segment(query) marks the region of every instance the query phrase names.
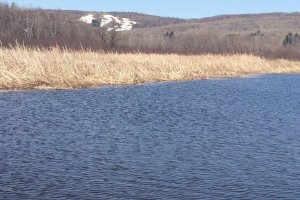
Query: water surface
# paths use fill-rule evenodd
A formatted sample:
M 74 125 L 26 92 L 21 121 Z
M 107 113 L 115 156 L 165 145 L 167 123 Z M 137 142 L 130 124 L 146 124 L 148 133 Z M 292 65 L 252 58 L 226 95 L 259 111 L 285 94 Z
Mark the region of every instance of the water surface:
M 149 84 L 140 86 L 112 87 L 66 91 L 32 91 L 0 93 L 0 199 L 232 199 L 236 198 L 249 199 L 300 199 L 300 75 L 269 75 L 245 78 L 154 84 Z

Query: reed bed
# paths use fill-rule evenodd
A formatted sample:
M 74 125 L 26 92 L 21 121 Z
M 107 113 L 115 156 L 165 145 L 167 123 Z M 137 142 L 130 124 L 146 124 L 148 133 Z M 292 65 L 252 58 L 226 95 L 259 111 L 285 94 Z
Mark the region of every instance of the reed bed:
M 204 79 L 227 77 L 237 77 L 252 74 L 261 74 L 300 73 L 300 62 L 281 59 L 271 60 L 258 57 L 251 55 L 242 55 L 238 54 L 234 55 L 181 55 L 171 54 L 167 55 L 155 54 L 129 53 L 124 54 L 97 52 L 84 50 L 78 51 L 57 48 L 47 49 L 29 49 L 22 46 L 17 48 L 0 48 L 0 90 L 39 89 L 65 89 L 91 87 L 106 85 L 119 85 L 138 84 L 148 82 L 173 81 Z

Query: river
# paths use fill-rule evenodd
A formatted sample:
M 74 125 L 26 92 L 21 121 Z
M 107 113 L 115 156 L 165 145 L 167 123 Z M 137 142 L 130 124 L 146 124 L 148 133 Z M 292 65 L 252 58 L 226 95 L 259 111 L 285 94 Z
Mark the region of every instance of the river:
M 57 90 L 42 91 L 38 90 L 0 93 L 0 199 L 221 199 L 300 199 L 300 75 L 263 75 L 244 78 L 222 79 L 197 81 L 160 83 L 131 86 L 116 86 L 87 89 L 61 91 Z

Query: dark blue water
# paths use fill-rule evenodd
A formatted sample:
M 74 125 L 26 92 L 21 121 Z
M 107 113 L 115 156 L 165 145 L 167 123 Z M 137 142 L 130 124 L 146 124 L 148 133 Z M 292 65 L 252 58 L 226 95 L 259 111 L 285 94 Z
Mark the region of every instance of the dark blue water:
M 0 199 L 237 199 L 300 199 L 300 75 L 269 75 L 248 78 L 184 82 L 178 83 L 151 84 L 140 86 L 112 87 L 66 91 L 32 91 L 0 93 Z

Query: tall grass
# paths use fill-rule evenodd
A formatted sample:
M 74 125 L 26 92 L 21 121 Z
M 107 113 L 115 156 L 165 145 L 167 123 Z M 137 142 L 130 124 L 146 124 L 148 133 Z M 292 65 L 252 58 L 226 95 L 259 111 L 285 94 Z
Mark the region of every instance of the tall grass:
M 76 51 L 65 49 L 53 48 L 49 50 L 43 49 L 29 49 L 21 46 L 17 48 L 4 48 L 0 49 L 0 90 L 28 89 L 63 89 L 89 87 L 109 85 L 137 84 L 146 82 L 169 81 L 204 79 L 224 77 L 236 77 L 251 74 L 280 73 L 300 73 L 300 62 L 280 59 L 274 60 L 270 60 L 250 55 L 188 55 L 190 56 L 171 54 L 167 55 L 132 53 L 125 54 L 115 53 L 104 53 L 84 50 L 80 51 Z

